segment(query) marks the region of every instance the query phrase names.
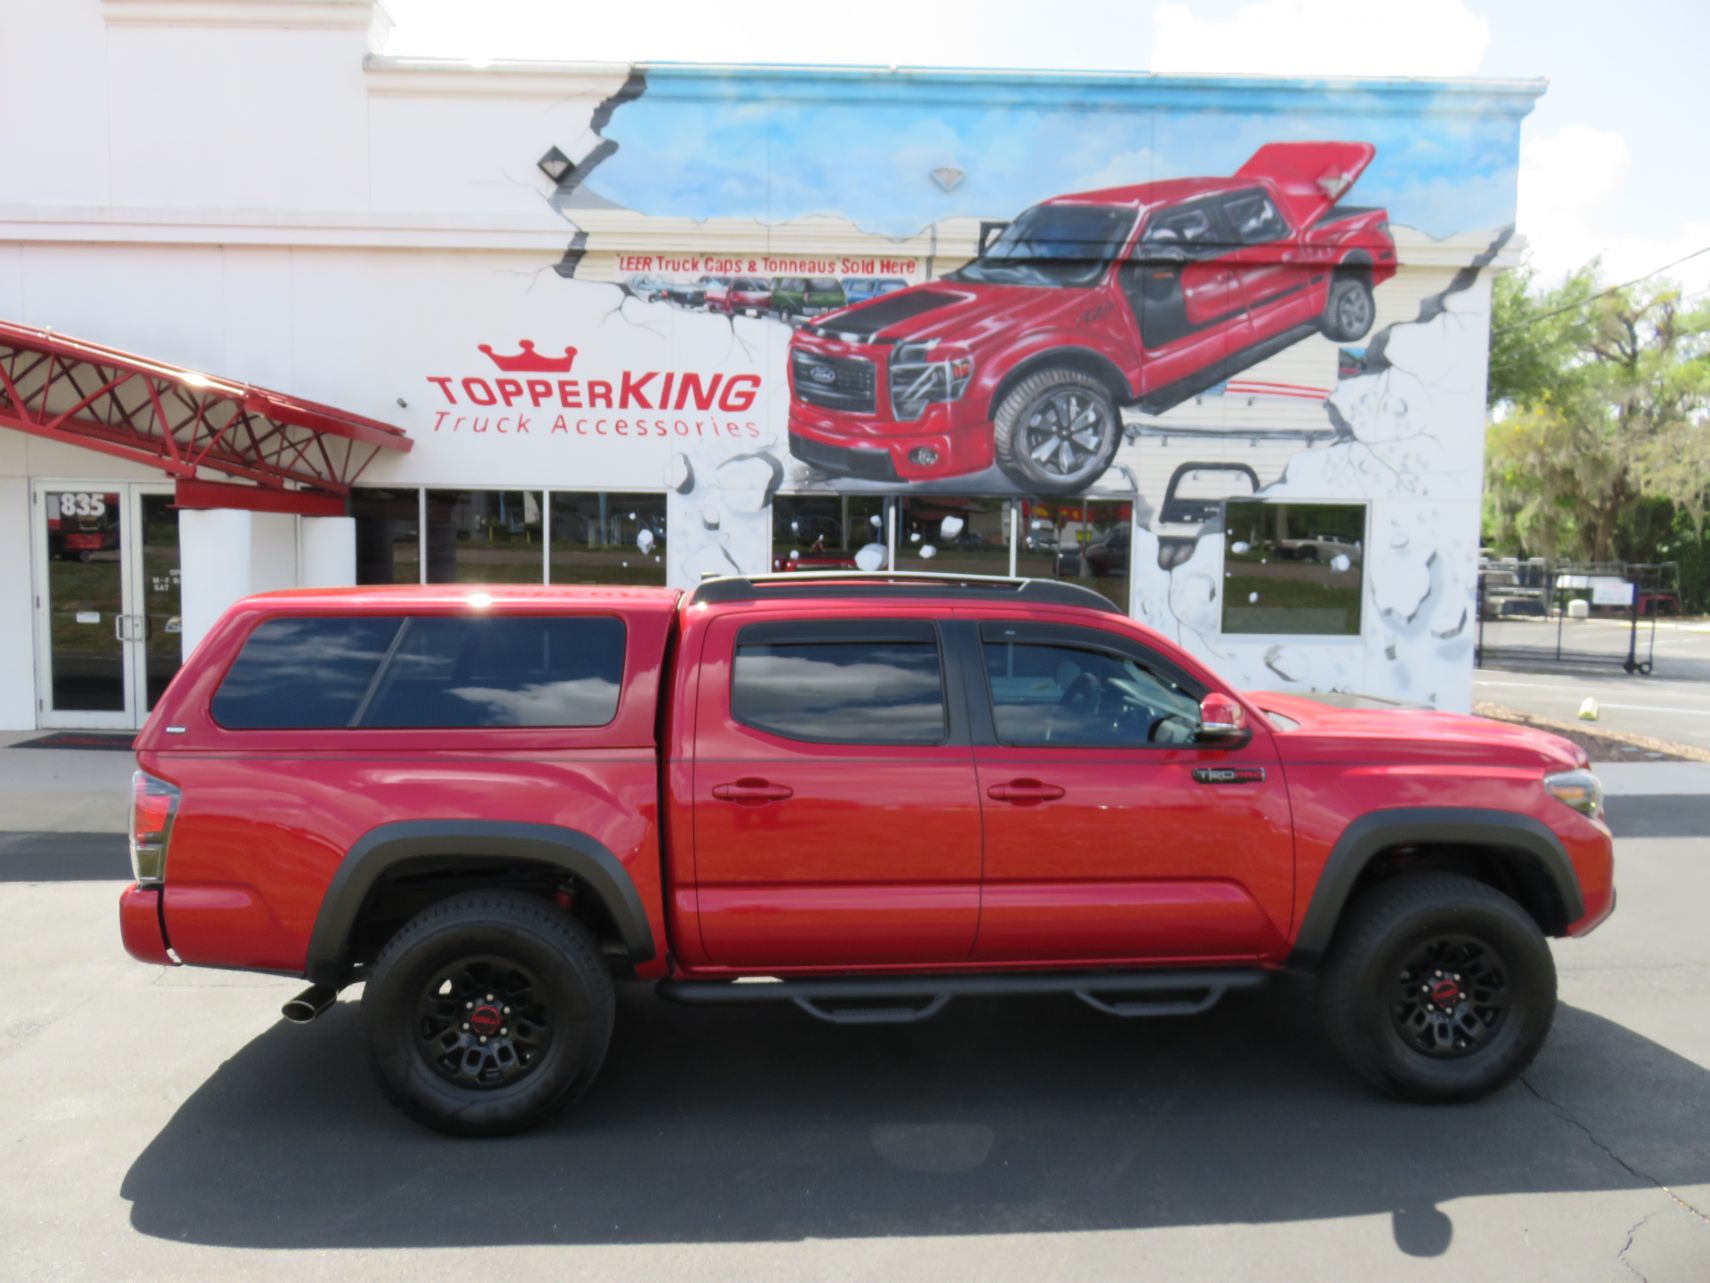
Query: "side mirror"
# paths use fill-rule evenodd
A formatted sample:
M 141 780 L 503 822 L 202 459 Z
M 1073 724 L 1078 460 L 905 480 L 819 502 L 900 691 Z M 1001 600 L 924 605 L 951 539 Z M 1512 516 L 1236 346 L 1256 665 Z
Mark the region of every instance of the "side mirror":
M 1195 742 L 1204 745 L 1232 746 L 1245 740 L 1248 734 L 1243 707 L 1231 697 L 1221 692 L 1213 692 L 1206 695 L 1200 703 L 1200 723 L 1195 734 Z

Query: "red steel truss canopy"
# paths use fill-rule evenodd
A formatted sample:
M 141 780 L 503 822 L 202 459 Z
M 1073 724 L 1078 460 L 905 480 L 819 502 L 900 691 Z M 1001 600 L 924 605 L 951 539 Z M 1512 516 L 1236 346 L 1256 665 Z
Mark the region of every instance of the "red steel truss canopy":
M 413 443 L 400 428 L 311 401 L 212 376 L 35 327 L 0 321 L 0 426 L 160 468 L 183 481 L 194 481 L 204 469 L 253 482 L 270 490 L 294 495 L 292 484 L 341 498 L 381 449 L 409 450 Z

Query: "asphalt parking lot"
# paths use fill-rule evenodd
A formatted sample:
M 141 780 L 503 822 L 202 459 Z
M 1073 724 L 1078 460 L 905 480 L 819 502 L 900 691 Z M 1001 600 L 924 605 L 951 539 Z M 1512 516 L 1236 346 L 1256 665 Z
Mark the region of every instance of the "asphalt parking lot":
M 1650 675 L 1628 675 L 1619 664 L 1629 651 L 1629 626 L 1620 620 L 1594 619 L 1557 627 L 1556 621 L 1520 620 L 1485 623 L 1486 664 L 1475 673 L 1474 698 L 1561 721 L 1573 721 L 1585 697 L 1596 697 L 1600 706 L 1597 727 L 1660 738 L 1710 750 L 1710 621 L 1659 621 L 1652 646 L 1646 647 L 1648 626 L 1641 626 L 1639 658 L 1651 657 Z M 1558 634 L 1564 660 L 1555 660 Z
M 0 907 L 18 972 L 0 1022 L 0 1276 L 15 1278 L 336 1276 L 438 1278 L 503 1268 L 570 1278 L 1207 1278 L 1704 1279 L 1710 1270 L 1710 956 L 1710 766 L 1671 764 L 1610 767 L 1616 831 L 1659 834 L 1620 841 L 1618 914 L 1587 940 L 1557 943 L 1562 1003 L 1554 1036 L 1524 1081 L 1475 1106 L 1405 1107 L 1370 1095 L 1340 1071 L 1315 1032 L 1305 984 L 1284 982 L 1194 1020 L 1117 1022 L 1066 1000 L 953 1003 L 940 1019 L 914 1028 L 834 1029 L 780 1008 L 713 1012 L 667 1007 L 639 987 L 623 993 L 615 1048 L 600 1079 L 574 1112 L 540 1133 L 495 1143 L 447 1141 L 396 1117 L 365 1078 L 353 994 L 308 1028 L 282 1023 L 277 1008 L 299 985 L 270 977 L 142 967 L 122 955 L 114 921 L 123 844 L 86 826 L 106 813 L 76 791 L 128 772 L 128 755 L 0 750 L 0 778 L 27 786 L 22 812 L 57 834 L 0 839 Z

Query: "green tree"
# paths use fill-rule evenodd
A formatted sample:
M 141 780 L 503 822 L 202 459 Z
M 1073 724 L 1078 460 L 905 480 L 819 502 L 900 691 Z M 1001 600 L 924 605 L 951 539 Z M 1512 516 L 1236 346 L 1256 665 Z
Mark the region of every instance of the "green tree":
M 1498 548 L 1552 556 L 1650 561 L 1680 512 L 1700 531 L 1710 500 L 1710 306 L 1691 307 L 1672 283 L 1652 282 L 1605 290 L 1595 261 L 1552 289 L 1538 290 L 1529 270 L 1497 278 L 1493 298 L 1486 483 L 1486 527 Z

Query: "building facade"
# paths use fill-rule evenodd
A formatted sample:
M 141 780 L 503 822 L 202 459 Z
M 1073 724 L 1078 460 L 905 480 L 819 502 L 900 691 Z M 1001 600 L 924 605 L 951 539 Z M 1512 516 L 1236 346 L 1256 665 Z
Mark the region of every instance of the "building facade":
M 54 123 L 22 135 L 0 184 L 0 319 L 171 363 L 187 423 L 226 382 L 233 406 L 266 386 L 309 404 L 292 421 L 319 435 L 327 406 L 407 439 L 333 475 L 278 465 L 256 473 L 160 442 L 159 461 L 100 447 L 135 424 L 61 388 L 1 389 L 0 498 L 0 726 L 135 726 L 200 633 L 237 595 L 300 583 L 525 580 L 692 584 L 706 574 L 852 568 L 1056 576 L 1087 583 L 1247 687 L 1359 691 L 1456 709 L 1470 702 L 1490 275 L 1510 260 L 1519 127 L 1543 86 L 1535 82 L 1307 81 L 874 69 L 421 63 L 379 57 L 385 15 L 365 0 L 71 0 L 7 11 L 0 96 L 9 118 Z M 0 343 L 0 370 L 27 371 L 32 352 Z

